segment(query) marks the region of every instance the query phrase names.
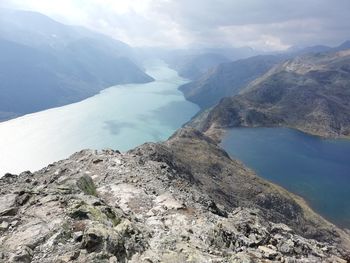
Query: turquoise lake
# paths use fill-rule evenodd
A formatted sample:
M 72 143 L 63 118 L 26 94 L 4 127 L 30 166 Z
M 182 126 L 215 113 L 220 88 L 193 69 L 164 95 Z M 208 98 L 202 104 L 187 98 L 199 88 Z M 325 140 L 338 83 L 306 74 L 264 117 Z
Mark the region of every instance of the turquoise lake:
M 301 196 L 307 201 L 314 210 L 320 213 L 323 217 L 340 226 L 350 228 L 350 140 L 328 140 L 313 136 L 294 130 L 283 128 L 236 128 L 228 131 L 221 144 L 232 157 L 240 160 L 245 164 L 257 172 L 258 175 L 272 182 L 276 183 Z
M 42 168 L 51 163 L 68 157 L 75 152 L 85 148 L 96 149 L 111 148 L 126 151 L 146 142 L 153 142 L 165 140 L 176 130 L 189 120 L 198 110 L 197 106 L 185 100 L 182 93 L 177 88 L 188 81 L 178 76 L 176 72 L 160 61 L 154 61 L 145 65 L 147 73 L 157 80 L 146 84 L 137 84 L 121 85 L 105 89 L 99 94 L 83 101 L 77 103 L 32 114 L 8 121 L 0 123 L 0 178 L 5 172 L 17 173 L 27 170 L 35 171 Z

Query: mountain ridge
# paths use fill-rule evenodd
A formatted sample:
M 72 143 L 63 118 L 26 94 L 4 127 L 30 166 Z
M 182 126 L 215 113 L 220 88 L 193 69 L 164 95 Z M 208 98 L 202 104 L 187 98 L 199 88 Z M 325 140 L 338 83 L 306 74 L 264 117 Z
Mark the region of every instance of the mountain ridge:
M 180 86 L 179 90 L 183 92 L 186 99 L 198 105 L 203 109 L 210 107 L 216 104 L 221 98 L 235 95 L 251 81 L 268 71 L 268 70 L 279 62 L 283 60 L 283 57 L 271 55 L 260 55 L 227 63 L 223 63 L 213 68 L 196 80 L 187 84 Z
M 0 80 L 2 84 L 0 88 L 2 95 L 0 99 L 0 121 L 20 116 L 26 114 L 79 101 L 96 94 L 103 89 L 117 84 L 136 83 L 144 83 L 153 81 L 152 77 L 148 76 L 140 67 L 133 62 L 132 49 L 123 43 L 85 29 L 72 26 L 66 26 L 36 12 L 18 11 L 2 11 L 0 18 Z
M 183 92 L 186 99 L 200 106 L 202 110 L 204 110 L 213 106 L 219 102 L 223 98 L 233 96 L 237 94 L 253 81 L 266 73 L 275 66 L 277 66 L 285 61 L 301 56 L 314 55 L 325 53 L 330 53 L 345 50 L 349 48 L 349 41 L 347 41 L 336 47 L 331 47 L 320 45 L 303 48 L 292 48 L 284 52 L 258 55 L 214 65 L 201 75 L 196 78 L 192 78 L 192 81 L 180 87 L 179 90 Z
M 147 143 L 126 153 L 110 150 L 99 151 L 86 150 L 76 153 L 69 158 L 55 163 L 35 173 L 25 172 L 19 175 L 6 174 L 0 181 L 0 249 L 0 262 L 51 262 L 55 259 L 59 262 L 202 262 L 271 262 L 275 261 L 298 262 L 346 262 L 349 258 L 350 236 L 313 212 L 301 199 L 281 188 L 258 177 L 239 162 L 229 158 L 228 154 L 218 147 L 212 139 L 193 129 L 180 129 L 164 143 Z
M 220 128 L 243 127 L 277 127 L 282 126 L 296 129 L 318 136 L 334 138 L 344 137 L 349 138 L 350 131 L 349 100 L 349 77 L 350 50 L 342 50 L 342 51 L 311 54 L 300 56 L 277 65 L 264 75 L 254 80 L 236 96 L 224 98 L 215 106 L 194 119 L 192 123 L 203 131 L 209 130 L 216 138 L 220 137 Z

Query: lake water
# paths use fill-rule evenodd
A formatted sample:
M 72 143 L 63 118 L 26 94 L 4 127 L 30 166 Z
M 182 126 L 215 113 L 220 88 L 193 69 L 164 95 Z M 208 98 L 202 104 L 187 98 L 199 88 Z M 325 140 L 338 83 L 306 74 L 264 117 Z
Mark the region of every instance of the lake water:
M 177 90 L 178 86 L 187 83 L 185 79 L 179 77 L 177 73 L 159 61 L 146 64 L 148 74 L 155 78 L 155 82 L 144 84 L 138 84 L 120 85 L 103 90 L 100 94 L 77 103 L 28 115 L 6 122 L 0 123 L 0 177 L 6 172 L 17 173 L 27 170 L 35 171 L 53 162 L 67 157 L 77 151 L 88 148 L 95 149 L 111 148 L 125 151 L 149 141 L 155 142 L 167 139 L 171 134 L 194 115 L 198 110 L 197 106 L 185 100 L 181 92 Z
M 293 192 L 303 197 L 311 206 L 316 211 L 332 222 L 344 227 L 350 228 L 350 140 L 327 140 L 305 134 L 301 132 L 289 129 L 281 128 L 239 128 L 229 130 L 222 142 L 222 146 L 235 158 L 240 160 L 253 169 L 262 177 L 280 185 Z
M 156 142 L 167 139 L 170 135 L 198 111 L 198 107 L 184 99 L 183 94 L 176 89 L 187 81 L 179 77 L 177 73 L 158 61 L 146 65 L 147 73 L 155 78 L 155 83 L 121 85 L 109 88 L 97 95 L 81 102 L 28 115 L 6 122 L 0 123 L 0 177 L 6 172 L 17 173 L 27 170 L 35 171 L 53 162 L 67 157 L 75 152 L 86 148 L 97 149 L 110 148 L 125 151 L 148 141 Z M 248 166 L 252 168 L 261 176 L 305 198 L 315 210 L 336 224 L 350 228 L 350 141 L 340 140 L 325 140 L 293 130 L 280 128 L 263 128 L 249 129 L 242 128 L 229 130 L 221 145 L 234 157 L 241 160 Z

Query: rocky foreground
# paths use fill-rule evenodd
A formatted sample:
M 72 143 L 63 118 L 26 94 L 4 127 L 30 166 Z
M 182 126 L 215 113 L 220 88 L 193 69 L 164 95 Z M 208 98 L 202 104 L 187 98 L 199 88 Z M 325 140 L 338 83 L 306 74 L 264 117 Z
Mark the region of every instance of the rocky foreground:
M 229 158 L 211 139 L 191 129 L 182 129 L 163 144 L 146 144 L 126 153 L 111 150 L 99 151 L 85 150 L 75 154 L 68 159 L 53 164 L 33 174 L 28 172 L 17 175 L 8 174 L 0 180 L 0 262 L 144 262 L 201 262 L 350 262 L 350 237 L 346 230 L 341 230 L 314 213 L 302 200 L 281 188 L 261 179 L 240 163 Z

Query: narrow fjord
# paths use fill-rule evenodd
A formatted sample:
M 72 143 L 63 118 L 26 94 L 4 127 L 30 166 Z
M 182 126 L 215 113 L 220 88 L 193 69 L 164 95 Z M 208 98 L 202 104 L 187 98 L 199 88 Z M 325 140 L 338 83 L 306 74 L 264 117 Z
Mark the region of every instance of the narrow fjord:
M 17 173 L 27 170 L 35 171 L 55 161 L 65 158 L 71 154 L 84 148 L 98 149 L 111 148 L 125 151 L 148 141 L 159 141 L 167 139 L 170 135 L 197 112 L 197 106 L 185 100 L 181 92 L 176 89 L 187 81 L 160 61 L 152 61 L 147 66 L 147 73 L 157 80 L 156 81 L 144 84 L 134 84 L 120 85 L 106 89 L 99 94 L 77 103 L 28 115 L 6 122 L 0 123 L 0 137 L 7 140 L 0 140 L 0 176 L 7 172 Z

